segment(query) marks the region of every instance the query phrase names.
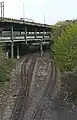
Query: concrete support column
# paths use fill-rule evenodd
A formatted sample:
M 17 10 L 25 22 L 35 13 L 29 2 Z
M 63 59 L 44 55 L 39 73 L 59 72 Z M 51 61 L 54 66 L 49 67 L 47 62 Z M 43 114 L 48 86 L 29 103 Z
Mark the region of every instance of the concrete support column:
M 21 58 L 20 57 L 19 52 L 19 44 L 17 44 L 17 59 Z
M 12 43 L 11 46 L 11 57 L 14 57 L 14 50 L 13 45 L 14 47 L 13 36 L 13 26 L 12 24 L 11 31 L 11 39 Z
M 48 35 L 51 40 L 52 31 L 50 30 L 48 30 Z
M 37 39 L 37 28 L 35 28 L 35 39 Z
M 49 34 L 49 38 L 51 38 L 51 31 Z
M 36 44 L 37 42 L 37 28 L 35 28 L 35 34 Z
M 42 40 L 41 38 L 40 47 L 40 52 L 42 58 L 43 52 L 42 44 Z
M 43 39 L 45 43 L 45 29 L 43 29 Z
M 9 58 L 9 54 L 7 50 L 6 53 L 6 57 Z
M 20 30 L 20 34 L 21 36 L 21 32 Z
M 27 45 L 27 27 L 25 27 L 25 42 Z

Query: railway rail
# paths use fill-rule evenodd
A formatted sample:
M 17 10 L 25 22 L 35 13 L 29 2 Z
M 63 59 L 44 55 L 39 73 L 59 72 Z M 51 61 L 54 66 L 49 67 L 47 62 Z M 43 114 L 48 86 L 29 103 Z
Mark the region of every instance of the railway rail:
M 43 87 L 40 91 L 39 95 L 41 95 L 41 96 L 38 102 L 36 102 L 36 107 L 35 105 L 33 112 L 32 110 L 31 119 L 29 120 L 42 120 L 43 118 L 43 112 L 45 111 L 46 107 L 45 103 L 47 102 L 46 99 L 46 97 L 51 96 L 51 92 L 52 92 L 54 87 L 56 83 L 56 73 L 57 73 L 56 69 L 55 64 L 50 55 L 50 52 L 48 51 L 46 51 L 44 55 L 43 53 L 42 59 L 44 56 L 45 60 L 43 61 L 42 62 L 44 63 L 41 63 L 41 59 L 39 65 L 36 67 L 38 67 L 37 71 L 39 70 L 39 71 L 40 72 L 36 72 L 36 77 L 37 75 L 37 74 L 43 72 L 44 70 L 49 72 L 46 72 L 50 75 L 46 75 L 44 76 L 40 75 L 40 76 L 36 81 L 39 83 L 40 82 L 40 84 L 42 81 L 42 85 L 41 83 L 40 85 L 40 87 L 44 86 Z M 36 54 L 31 54 L 26 57 L 25 58 L 21 66 L 21 78 L 22 82 L 20 91 L 18 95 L 17 96 L 16 102 L 11 116 L 9 119 L 10 120 L 23 120 L 24 118 L 24 114 L 26 113 L 26 109 L 28 108 L 27 104 L 29 96 L 31 81 L 33 73 L 34 67 L 36 62 L 37 54 L 39 53 L 34 53 Z M 51 61 L 49 63 L 49 57 Z M 41 64 L 41 69 L 40 69 L 39 68 Z M 38 79 L 41 81 L 38 81 L 37 81 Z M 39 97 L 35 98 L 38 99 L 38 98 Z M 26 116 L 25 119 L 27 119 Z M 29 111 L 28 112 L 30 115 Z
M 21 66 L 21 77 L 22 83 L 20 91 L 18 95 L 17 94 L 17 99 L 12 113 L 11 118 L 10 116 L 9 120 L 22 120 L 23 118 L 23 117 L 25 110 L 27 100 L 28 92 L 29 94 L 29 89 L 31 81 L 31 76 L 32 78 L 33 71 L 37 56 L 36 54 L 31 54 L 31 58 L 30 55 L 26 57 Z
M 45 97 L 48 96 L 50 97 L 51 95 L 51 93 L 56 83 L 56 73 L 57 73 L 54 61 L 52 59 L 51 64 L 51 69 L 52 67 L 51 71 L 51 75 L 47 83 L 43 94 L 42 97 L 37 105 L 35 110 L 32 116 L 32 120 L 44 120 L 42 119 L 43 115 L 43 110 L 44 112 L 46 108 L 45 105 L 46 102 Z M 50 58 L 51 56 L 49 52 Z

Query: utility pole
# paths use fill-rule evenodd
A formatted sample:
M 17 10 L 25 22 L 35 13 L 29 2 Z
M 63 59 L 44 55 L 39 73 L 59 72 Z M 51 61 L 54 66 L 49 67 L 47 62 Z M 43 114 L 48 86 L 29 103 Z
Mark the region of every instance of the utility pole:
M 44 13 L 44 26 L 45 24 L 45 11 Z
M 4 16 L 4 1 L 3 3 L 3 18 Z
M 0 2 L 1 14 L 1 18 L 4 18 L 4 1 Z
M 45 43 L 45 11 L 44 14 L 44 23 L 43 34 L 43 39 Z
M 23 18 L 25 18 L 25 14 L 24 7 L 24 3 L 23 5 Z

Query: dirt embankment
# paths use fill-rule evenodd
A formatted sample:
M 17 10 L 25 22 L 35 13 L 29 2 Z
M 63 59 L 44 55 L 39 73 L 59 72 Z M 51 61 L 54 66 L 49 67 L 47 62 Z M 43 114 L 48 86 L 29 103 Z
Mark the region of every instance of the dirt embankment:
M 18 62 L 15 69 L 14 67 L 10 76 L 10 81 L 9 82 L 5 82 L 4 86 L 0 86 L 0 120 L 9 120 L 10 115 L 11 117 L 12 110 L 14 106 L 16 98 L 16 97 L 13 96 L 15 95 L 19 92 L 20 88 L 20 85 L 21 87 L 19 80 L 20 82 L 19 77 L 19 73 L 20 75 L 19 70 L 19 68 L 20 66 Z

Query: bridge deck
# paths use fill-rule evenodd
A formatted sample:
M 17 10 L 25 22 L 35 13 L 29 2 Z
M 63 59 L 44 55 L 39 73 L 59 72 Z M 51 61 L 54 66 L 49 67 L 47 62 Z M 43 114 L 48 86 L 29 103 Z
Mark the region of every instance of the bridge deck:
M 7 30 L 9 31 L 11 27 L 12 24 L 14 27 L 14 31 L 24 31 L 24 27 L 27 26 L 27 31 L 30 31 L 28 32 L 32 31 L 31 32 L 34 31 L 37 26 L 37 28 L 38 32 L 42 31 L 44 29 L 46 31 L 50 31 L 51 29 L 51 25 L 44 24 L 38 23 L 31 21 L 33 22 L 30 21 L 20 20 L 8 18 L 1 18 L 0 16 L 0 28 L 4 28 L 2 29 Z

